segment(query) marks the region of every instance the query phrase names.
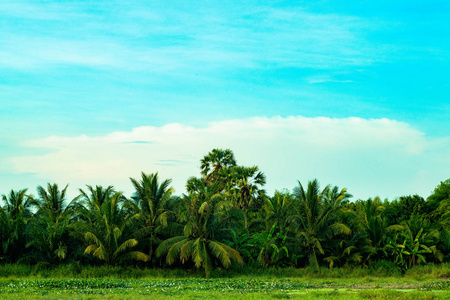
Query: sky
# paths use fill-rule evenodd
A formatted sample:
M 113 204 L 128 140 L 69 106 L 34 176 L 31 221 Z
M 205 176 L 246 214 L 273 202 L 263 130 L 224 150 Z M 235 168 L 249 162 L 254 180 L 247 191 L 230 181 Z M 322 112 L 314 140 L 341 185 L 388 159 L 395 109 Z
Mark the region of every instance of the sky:
M 62 187 L 69 183 L 69 195 L 75 196 L 86 185 L 112 185 L 129 195 L 133 192 L 129 177 L 138 178 L 141 172 L 159 174 L 161 178 L 172 178 L 176 194 L 183 194 L 186 181 L 190 176 L 200 176 L 200 159 L 214 148 L 232 149 L 239 164 L 250 166 L 257 165 L 267 176 L 266 190 L 271 194 L 276 189 L 291 189 L 316 177 L 324 188 L 328 184 L 346 187 L 356 200 L 378 196 L 392 200 L 401 195 L 418 194 L 426 198 L 440 182 L 450 178 L 450 52 L 450 1 L 355 1 L 349 0 L 309 1 L 43 1 L 1 0 L 0 5 L 0 194 L 6 194 L 12 189 L 27 188 L 36 195 L 36 186 L 56 182 Z

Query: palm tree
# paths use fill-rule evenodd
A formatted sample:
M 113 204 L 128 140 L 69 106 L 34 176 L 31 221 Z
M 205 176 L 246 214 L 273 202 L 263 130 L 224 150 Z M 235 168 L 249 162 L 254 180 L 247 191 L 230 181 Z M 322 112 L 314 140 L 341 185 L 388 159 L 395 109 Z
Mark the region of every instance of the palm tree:
M 229 149 L 224 150 L 222 149 L 214 149 L 206 155 L 201 161 L 201 173 L 205 178 L 206 182 L 217 180 L 219 179 L 218 175 L 219 171 L 225 168 L 236 166 L 236 161 L 233 152 Z
M 285 231 L 290 225 L 294 216 L 295 209 L 293 195 L 288 192 L 275 191 L 274 196 L 272 197 L 267 197 L 265 203 L 263 207 L 265 215 L 266 229 L 270 230 L 275 223 L 280 229 L 280 230 Z
M 65 209 L 65 204 L 66 198 L 65 200 L 68 184 L 60 191 L 57 183 L 52 184 L 48 183 L 46 191 L 44 187 L 40 186 L 37 187 L 37 191 L 40 198 L 36 200 L 37 204 L 39 210 L 43 210 L 47 211 L 56 217 L 62 213 Z
M 227 179 L 227 190 L 239 208 L 246 210 L 251 207 L 259 208 L 264 204 L 265 192 L 261 187 L 267 182 L 264 173 L 260 172 L 257 166 L 250 167 L 238 166 L 234 166 L 223 170 L 219 172 L 219 177 Z
M 179 260 L 184 263 L 190 260 L 194 262 L 197 268 L 203 267 L 208 278 L 216 261 L 226 268 L 230 266 L 233 260 L 241 264 L 242 259 L 238 251 L 221 242 L 217 239 L 221 232 L 226 229 L 221 226 L 221 214 L 232 205 L 223 199 L 223 195 L 218 193 L 218 189 L 207 185 L 202 179 L 194 178 L 190 178 L 188 182 L 191 192 L 189 195 L 184 197 L 186 211 L 181 217 L 186 219 L 186 223 L 183 235 L 167 239 L 160 244 L 156 251 L 157 257 L 166 256 L 166 261 L 169 265 Z
M 350 197 L 345 188 L 338 193 L 330 192 L 331 187 L 327 186 L 321 193 L 318 180 L 316 179 L 309 181 L 306 191 L 300 182 L 298 182 L 299 186 L 294 190 L 294 194 L 298 202 L 296 219 L 298 236 L 302 244 L 307 250 L 309 257 L 309 265 L 317 269 L 319 266 L 317 255 L 325 253 L 322 246 L 323 241 L 328 239 L 335 235 L 340 234 L 351 235 L 351 229 L 343 223 L 337 221 L 335 214 L 341 207 L 342 202 Z
M 105 188 L 101 186 L 96 186 L 94 189 L 91 185 L 87 185 L 88 193 L 81 189 L 79 189 L 81 200 L 80 204 L 87 206 L 88 209 L 94 209 L 99 210 L 103 203 L 112 196 L 115 192 L 113 186 L 109 186 Z
M 366 257 L 366 261 L 369 261 L 372 257 L 379 258 L 385 257 L 387 255 L 385 247 L 389 234 L 404 229 L 401 225 L 396 224 L 388 226 L 388 220 L 384 216 L 385 207 L 378 196 L 373 199 L 369 199 L 358 204 L 360 208 L 356 208 L 361 219 L 361 223 L 363 227 L 372 248 L 372 251 Z
M 10 258 L 13 261 L 17 260 L 24 251 L 26 243 L 26 229 L 28 222 L 32 216 L 31 207 L 36 204 L 32 196 L 27 195 L 27 189 L 23 189 L 18 191 L 11 190 L 9 195 L 2 195 L 2 199 L 5 204 L 0 210 L 1 230 L 0 228 L 3 254 Z
M 130 203 L 133 210 L 136 214 L 136 218 L 139 222 L 139 228 L 134 235 L 142 240 L 147 250 L 149 257 L 153 258 L 154 249 L 161 243 L 161 237 L 177 228 L 175 207 L 178 203 L 177 199 L 172 196 L 173 190 L 170 186 L 171 179 L 167 179 L 159 183 L 158 173 L 148 175 L 142 172 L 140 181 L 130 178 L 131 181 L 136 191 L 136 196 L 133 202 Z
M 338 220 L 350 228 L 352 234 L 339 234 L 324 242 L 324 247 L 328 249 L 328 256 L 324 258 L 324 261 L 328 262 L 330 268 L 336 265 L 338 266 L 357 265 L 361 264 L 366 267 L 367 267 L 366 261 L 369 256 L 374 254 L 374 247 L 370 246 L 370 241 L 367 237 L 364 227 L 356 212 L 354 210 L 355 205 L 353 203 L 349 205 L 345 205 L 337 215 Z
M 26 247 L 34 247 L 36 251 L 32 251 L 37 260 L 43 260 L 47 262 L 52 263 L 65 259 L 67 255 L 67 241 L 69 234 L 69 223 L 73 213 L 72 207 L 65 205 L 68 184 L 64 189 L 60 191 L 58 185 L 48 183 L 46 191 L 41 185 L 37 187 L 38 194 L 40 198 L 36 200 L 36 205 L 38 210 L 34 218 L 30 224 L 30 230 L 29 234 L 33 237 Z
M 113 265 L 128 260 L 138 260 L 146 262 L 150 259 L 147 255 L 139 251 L 131 251 L 139 242 L 133 238 L 129 238 L 130 232 L 129 231 L 134 216 L 127 210 L 125 205 L 128 200 L 119 192 L 115 192 L 109 187 L 105 189 L 97 187 L 92 195 L 85 199 L 88 203 L 87 207 L 92 207 L 92 210 L 82 206 L 78 207 L 80 218 L 81 220 L 73 224 L 75 234 L 87 244 L 84 253 L 91 254 L 96 258 L 103 261 L 108 265 Z M 101 205 L 98 206 L 99 200 L 101 198 Z M 105 197 L 98 197 L 99 194 Z
M 44 261 L 48 263 L 56 263 L 66 258 L 68 250 L 67 243 L 70 231 L 70 220 L 72 215 L 72 211 L 66 211 L 55 217 L 55 216 L 48 211 L 43 211 L 30 222 L 29 235 L 32 237 L 25 247 L 31 247 L 35 248 L 32 253 L 36 261 Z

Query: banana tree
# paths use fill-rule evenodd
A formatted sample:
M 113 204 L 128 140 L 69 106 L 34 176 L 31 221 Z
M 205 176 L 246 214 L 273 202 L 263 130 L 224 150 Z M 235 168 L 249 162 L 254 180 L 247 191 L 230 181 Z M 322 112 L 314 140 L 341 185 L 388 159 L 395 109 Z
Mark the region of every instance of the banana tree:
M 429 247 L 423 244 L 421 244 L 419 240 L 423 232 L 423 228 L 421 228 L 417 235 L 416 235 L 413 240 L 412 237 L 408 235 L 405 235 L 406 246 L 409 251 L 410 255 L 409 257 L 408 268 L 410 268 L 418 263 L 422 263 L 420 262 L 426 263 L 426 259 L 424 255 L 428 253 L 432 253 L 432 252 Z
M 399 267 L 403 274 L 404 273 L 405 273 L 408 268 L 407 257 L 411 255 L 411 254 L 407 249 L 406 245 L 407 241 L 406 239 L 401 243 L 397 243 L 399 236 L 397 233 L 394 239 L 390 237 L 387 238 L 387 243 L 385 247 L 386 251 L 387 251 L 391 258 L 393 258 L 395 264 Z
M 249 242 L 254 245 L 254 246 L 258 252 L 257 260 L 261 266 L 265 267 L 270 266 L 276 266 L 283 263 L 282 259 L 289 260 L 289 252 L 287 246 L 287 236 L 281 231 L 276 232 L 278 229 L 276 224 L 274 224 L 268 233 L 264 232 L 254 234 Z

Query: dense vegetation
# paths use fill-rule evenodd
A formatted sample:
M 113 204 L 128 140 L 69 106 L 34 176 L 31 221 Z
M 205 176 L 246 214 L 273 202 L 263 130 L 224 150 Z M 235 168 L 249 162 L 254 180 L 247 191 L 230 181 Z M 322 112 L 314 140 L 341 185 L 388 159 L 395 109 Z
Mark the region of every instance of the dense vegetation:
M 50 266 L 76 262 L 80 265 L 131 265 L 142 268 L 203 268 L 208 278 L 213 270 L 241 265 L 253 268 L 264 267 L 308 267 L 318 270 L 322 267 L 332 268 L 349 266 L 394 265 L 401 273 L 418 264 L 450 262 L 450 179 L 441 182 L 426 200 L 417 195 L 402 196 L 391 202 L 377 198 L 353 201 L 348 191 L 331 185 L 321 188 L 316 178 L 305 185 L 299 182 L 294 191 L 276 191 L 272 197 L 263 190 L 266 180 L 264 174 L 256 167 L 239 166 L 230 150 L 214 149 L 201 160 L 201 177 L 190 177 L 186 185 L 187 195 L 174 196 L 170 179 L 161 180 L 156 173 L 150 174 L 142 173 L 141 178 L 130 180 L 136 191 L 129 199 L 112 187 L 90 186 L 80 190 L 80 196 L 70 201 L 66 197 L 67 186 L 61 189 L 56 183 L 37 188 L 37 197 L 30 195 L 27 189 L 12 192 L 2 196 L 3 205 L 0 209 L 0 262 Z

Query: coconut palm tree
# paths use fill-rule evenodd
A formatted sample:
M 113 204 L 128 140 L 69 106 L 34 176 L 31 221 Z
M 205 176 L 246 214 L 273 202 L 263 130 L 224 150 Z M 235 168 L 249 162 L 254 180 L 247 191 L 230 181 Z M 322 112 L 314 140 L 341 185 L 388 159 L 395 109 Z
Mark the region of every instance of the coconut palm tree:
M 66 205 L 66 193 L 68 186 L 67 184 L 64 189 L 60 190 L 57 184 L 52 184 L 48 183 L 47 190 L 40 186 L 36 187 L 40 198 L 35 200 L 38 210 L 34 218 L 30 223 L 29 235 L 33 237 L 26 246 L 35 248 L 32 252 L 36 260 L 41 261 L 45 261 L 49 263 L 54 263 L 66 258 L 67 254 L 67 240 L 69 236 L 69 223 L 73 213 L 72 207 Z
M 108 265 L 116 264 L 128 260 L 132 260 L 149 261 L 149 256 L 139 251 L 131 250 L 138 244 L 138 240 L 129 237 L 131 236 L 130 228 L 132 221 L 136 216 L 132 215 L 126 208 L 127 199 L 119 192 L 112 192 L 112 188 L 103 189 L 98 187 L 93 192 L 101 191 L 101 193 L 91 194 L 88 198 L 88 207 L 78 206 L 78 213 L 80 216 L 80 220 L 73 224 L 74 234 L 86 243 L 85 254 L 90 254 L 97 259 L 102 260 Z M 99 203 L 98 199 L 101 199 L 101 205 L 97 207 Z M 105 197 L 97 198 L 99 194 Z M 87 208 L 92 206 L 92 210 Z
M 275 191 L 274 196 L 272 197 L 267 197 L 263 209 L 265 214 L 266 228 L 268 230 L 273 227 L 275 223 L 280 230 L 285 231 L 290 225 L 294 216 L 295 210 L 293 195 L 288 192 Z
M 28 189 L 23 189 L 18 191 L 11 190 L 8 195 L 2 195 L 2 199 L 5 205 L 0 210 L 0 217 L 1 227 L 0 229 L 3 254 L 12 261 L 16 261 L 24 251 L 26 243 L 26 228 L 30 219 L 32 216 L 31 209 L 36 203 L 32 196 L 26 194 Z
M 40 186 L 37 187 L 37 191 L 39 196 L 36 200 L 38 208 L 38 212 L 44 210 L 49 212 L 55 217 L 61 214 L 65 210 L 66 206 L 66 194 L 68 186 L 67 184 L 60 192 L 58 184 L 54 183 L 54 184 L 47 183 L 47 191 L 44 187 Z
M 300 182 L 298 182 L 299 186 L 294 190 L 294 194 L 297 200 L 297 213 L 295 219 L 297 226 L 298 237 L 302 244 L 306 249 L 309 256 L 309 265 L 318 269 L 319 263 L 317 256 L 325 254 L 322 243 L 333 236 L 339 234 L 351 235 L 351 229 L 347 226 L 337 220 L 335 214 L 341 208 L 342 202 L 350 196 L 344 188 L 338 193 L 330 192 L 331 187 L 327 186 L 321 193 L 318 180 L 316 179 L 309 181 L 306 191 Z
M 138 228 L 134 235 L 142 241 L 141 246 L 144 246 L 148 254 L 152 259 L 154 251 L 161 241 L 162 237 L 175 231 L 179 227 L 176 221 L 176 210 L 178 203 L 178 198 L 172 196 L 173 188 L 170 187 L 171 179 L 167 179 L 161 182 L 159 180 L 158 173 L 152 174 L 146 174 L 142 172 L 140 181 L 130 178 L 130 179 L 136 191 L 136 197 L 130 203 L 132 209 L 136 215 L 138 223 Z
M 337 218 L 339 221 L 349 227 L 351 231 L 351 235 L 343 234 L 336 235 L 323 243 L 323 246 L 328 249 L 327 254 L 328 256 L 323 259 L 331 269 L 334 266 L 361 265 L 367 267 L 366 261 L 368 257 L 373 254 L 375 248 L 371 246 L 363 225 L 357 214 L 354 210 L 354 205 L 352 202 L 351 208 L 347 206 L 340 211 Z
M 372 259 L 377 259 L 386 257 L 387 253 L 385 248 L 388 236 L 394 232 L 402 230 L 402 226 L 397 224 L 389 225 L 388 220 L 384 216 L 385 207 L 379 197 L 375 197 L 374 199 L 369 198 L 368 200 L 358 203 L 357 211 L 371 247 L 373 247 L 372 251 L 366 257 L 366 261 L 370 261 Z
M 70 232 L 70 220 L 72 215 L 72 211 L 66 211 L 56 216 L 54 216 L 50 211 L 42 211 L 30 222 L 29 235 L 33 238 L 27 243 L 26 247 L 33 247 L 32 254 L 35 261 L 46 262 L 52 264 L 56 263 L 65 259 L 67 256 L 68 251 L 67 242 Z
M 186 210 L 181 217 L 186 220 L 183 235 L 167 239 L 160 244 L 156 251 L 158 257 L 165 256 L 167 264 L 172 264 L 179 260 L 183 263 L 192 260 L 197 268 L 203 267 L 208 278 L 214 265 L 218 263 L 227 269 L 231 264 L 233 260 L 242 264 L 242 258 L 238 251 L 221 242 L 217 239 L 220 235 L 221 231 L 230 229 L 221 227 L 221 215 L 226 209 L 231 207 L 231 203 L 225 200 L 223 196 L 218 191 L 217 186 L 208 186 L 202 179 L 194 178 L 190 178 L 188 182 L 191 192 L 184 199 Z
M 79 188 L 80 195 L 79 196 L 80 200 L 80 204 L 85 206 L 89 209 L 94 209 L 99 210 L 103 203 L 107 201 L 115 192 L 113 186 L 109 186 L 105 188 L 97 185 L 94 189 L 91 185 L 87 185 L 87 192 Z

